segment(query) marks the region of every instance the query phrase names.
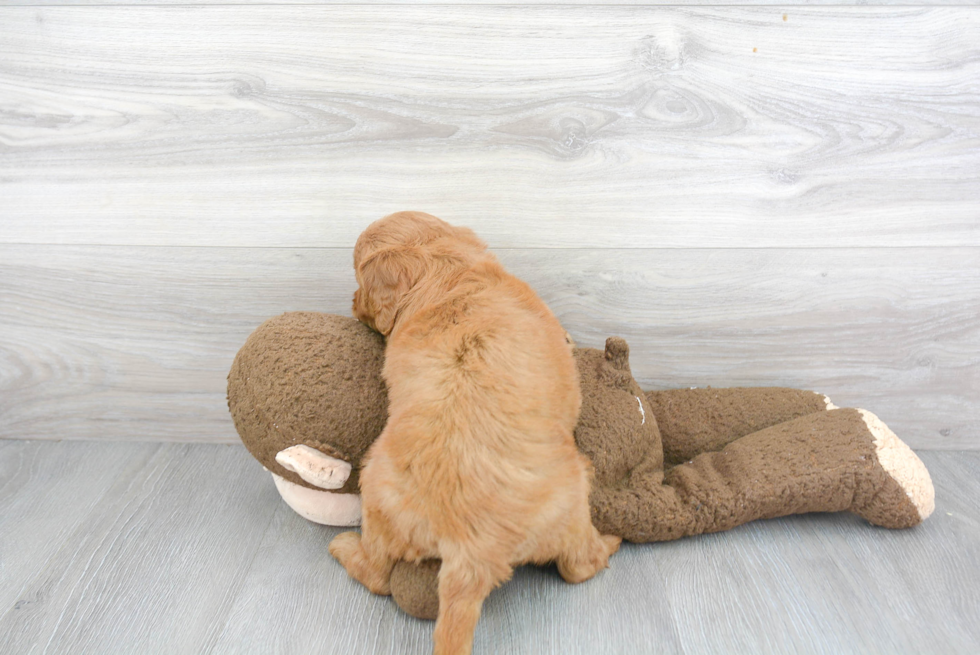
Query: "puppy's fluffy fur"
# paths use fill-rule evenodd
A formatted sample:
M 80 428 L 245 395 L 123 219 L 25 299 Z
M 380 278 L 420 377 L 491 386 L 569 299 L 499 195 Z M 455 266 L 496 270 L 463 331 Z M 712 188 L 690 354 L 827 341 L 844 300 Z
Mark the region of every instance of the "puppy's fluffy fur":
M 452 226 L 428 214 L 401 211 L 373 223 L 357 240 L 353 259 L 359 287 L 354 297 L 354 316 L 388 337 L 383 375 L 389 389 L 389 422 L 370 450 L 360 478 L 363 507 L 362 533 L 342 533 L 330 544 L 330 552 L 354 577 L 376 594 L 388 594 L 390 572 L 395 561 L 440 557 L 439 611 L 434 638 L 436 654 L 469 653 L 483 600 L 494 587 L 509 579 L 516 564 L 556 561 L 561 575 L 569 582 L 583 582 L 604 567 L 621 542 L 618 537 L 600 536 L 591 523 L 588 503 L 590 463 L 576 448 L 572 434 L 580 407 L 578 376 L 564 331 L 549 309 L 526 284 L 507 273 L 471 230 Z

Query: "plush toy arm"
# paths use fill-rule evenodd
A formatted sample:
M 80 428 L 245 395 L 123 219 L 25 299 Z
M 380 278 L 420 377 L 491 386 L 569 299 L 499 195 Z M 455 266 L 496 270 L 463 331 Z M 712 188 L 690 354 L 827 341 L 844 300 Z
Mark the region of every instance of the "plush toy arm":
M 760 430 L 808 414 L 834 408 L 826 396 L 809 391 L 772 387 L 742 388 L 709 388 L 646 391 L 648 402 L 654 413 L 660 430 L 664 452 L 664 465 L 668 467 L 688 461 L 702 453 L 720 450 L 733 441 Z
M 667 471 L 661 484 L 657 473 L 634 477 L 628 486 L 593 490 L 593 521 L 600 532 L 618 534 L 628 540 L 642 542 L 670 540 L 685 536 L 729 529 L 751 520 L 808 512 L 853 511 L 875 525 L 891 528 L 911 527 L 923 521 L 934 509 L 934 492 L 929 474 L 917 456 L 872 414 L 855 408 L 812 413 L 736 440 L 718 452 L 705 453 Z

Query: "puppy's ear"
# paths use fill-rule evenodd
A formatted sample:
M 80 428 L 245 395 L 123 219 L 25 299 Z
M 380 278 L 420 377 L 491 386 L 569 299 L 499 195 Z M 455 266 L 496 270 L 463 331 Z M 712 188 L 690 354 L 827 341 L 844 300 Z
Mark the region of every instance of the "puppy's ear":
M 383 249 L 373 253 L 360 263 L 359 271 L 362 286 L 370 296 L 374 310 L 374 326 L 377 331 L 387 336 L 393 328 L 397 315 L 399 303 L 403 297 L 421 278 L 424 272 L 424 259 L 419 249 L 412 247 L 396 247 Z

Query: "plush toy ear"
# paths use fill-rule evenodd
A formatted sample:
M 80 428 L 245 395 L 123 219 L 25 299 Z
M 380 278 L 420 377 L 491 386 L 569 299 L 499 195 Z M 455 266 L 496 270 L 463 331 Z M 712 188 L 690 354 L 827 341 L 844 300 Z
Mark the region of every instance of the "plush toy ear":
M 605 358 L 615 369 L 623 372 L 630 373 L 629 358 L 629 347 L 626 341 L 619 337 L 608 337 L 605 346 Z
M 373 253 L 360 264 L 359 270 L 362 289 L 366 289 L 370 297 L 368 301 L 374 308 L 373 327 L 379 332 L 387 336 L 393 328 L 397 316 L 399 302 L 408 291 L 421 279 L 424 269 L 423 255 L 416 247 L 396 247 L 383 249 Z

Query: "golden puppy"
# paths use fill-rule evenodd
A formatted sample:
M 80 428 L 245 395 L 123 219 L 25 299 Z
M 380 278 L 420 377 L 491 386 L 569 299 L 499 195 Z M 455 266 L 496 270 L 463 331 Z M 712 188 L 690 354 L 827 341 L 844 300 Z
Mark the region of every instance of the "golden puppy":
M 372 223 L 357 241 L 353 259 L 359 287 L 354 297 L 354 316 L 388 337 L 383 375 L 389 391 L 389 418 L 385 428 L 368 452 L 360 479 L 363 507 L 362 532 L 337 535 L 329 550 L 351 575 L 374 593 L 389 594 L 389 575 L 395 561 L 441 557 L 439 612 L 433 640 L 436 655 L 469 653 L 483 601 L 493 588 L 510 578 L 514 565 L 557 561 L 559 572 L 568 582 L 581 582 L 593 576 L 619 547 L 620 538 L 600 535 L 591 523 L 588 503 L 591 464 L 576 448 L 572 433 L 580 408 L 578 377 L 564 331 L 550 310 L 526 284 L 507 273 L 474 233 L 419 212 L 400 212 Z

